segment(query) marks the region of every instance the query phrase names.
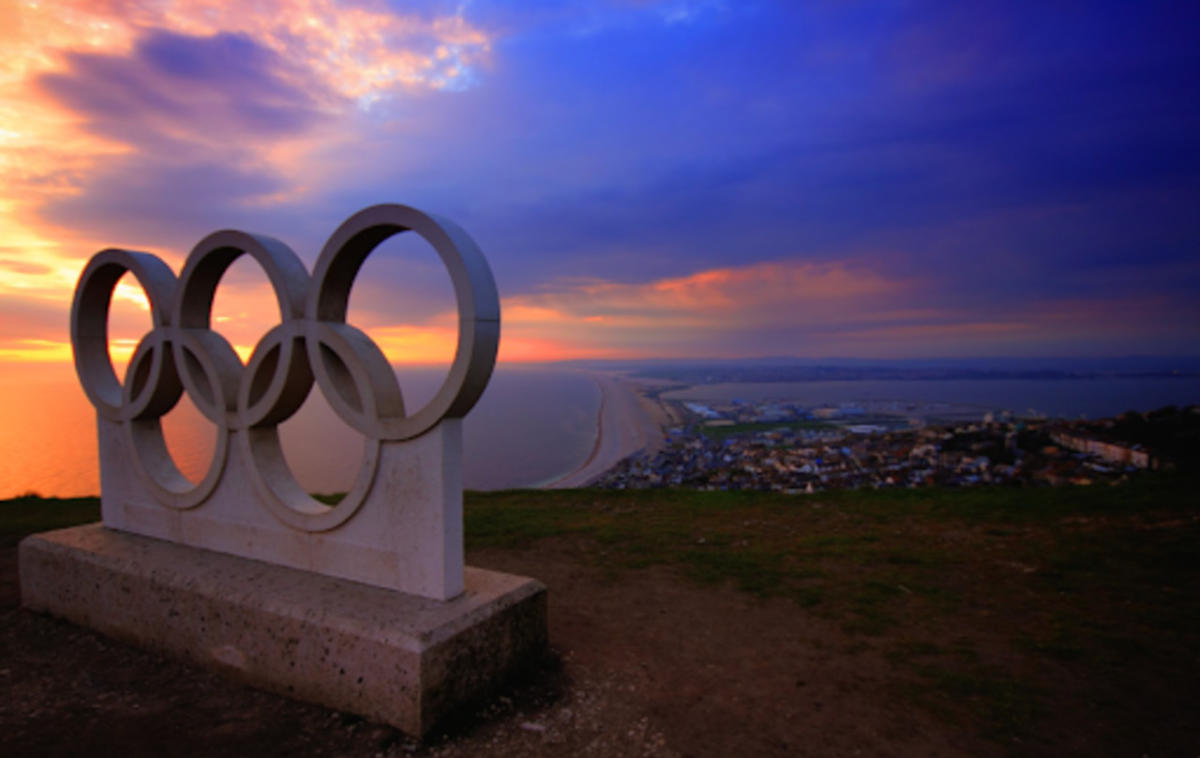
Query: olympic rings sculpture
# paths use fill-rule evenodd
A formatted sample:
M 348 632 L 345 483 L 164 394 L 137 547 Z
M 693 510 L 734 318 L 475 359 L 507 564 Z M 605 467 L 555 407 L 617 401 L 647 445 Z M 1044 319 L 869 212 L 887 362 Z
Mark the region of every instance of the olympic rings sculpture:
M 499 300 L 491 270 L 475 242 L 453 222 L 403 205 L 388 204 L 369 207 L 348 218 L 325 243 L 311 277 L 297 255 L 279 239 L 232 230 L 211 233 L 192 249 L 177 280 L 167 264 L 153 254 L 106 248 L 92 257 L 77 283 L 70 317 L 76 370 L 84 390 L 102 418 L 121 425 L 136 468 L 162 505 L 179 509 L 195 508 L 210 496 L 223 474 L 233 432 L 240 432 L 240 452 L 267 508 L 288 526 L 311 532 L 333 529 L 354 514 L 365 499 L 375 477 L 381 444 L 417 438 L 446 418 L 462 418 L 480 398 L 493 370 L 499 339 Z M 450 274 L 459 313 L 458 347 L 446 379 L 432 400 L 414 413 L 407 413 L 397 380 L 383 352 L 365 333 L 345 322 L 350 291 L 364 260 L 385 239 L 411 229 L 432 245 Z M 308 496 L 294 479 L 283 457 L 277 426 L 298 410 L 315 382 L 337 415 L 366 437 L 364 460 L 354 486 L 336 507 L 324 506 Z M 251 255 L 265 271 L 278 301 L 281 321 L 259 340 L 245 366 L 226 339 L 210 327 L 215 291 L 225 270 L 241 255 Z M 167 450 L 159 421 L 186 392 L 201 413 L 218 426 L 217 446 L 206 476 L 196 485 L 179 473 Z M 136 345 L 122 384 L 116 377 L 107 348 L 108 308 L 117 282 L 127 271 L 134 275 L 149 299 L 152 328 Z

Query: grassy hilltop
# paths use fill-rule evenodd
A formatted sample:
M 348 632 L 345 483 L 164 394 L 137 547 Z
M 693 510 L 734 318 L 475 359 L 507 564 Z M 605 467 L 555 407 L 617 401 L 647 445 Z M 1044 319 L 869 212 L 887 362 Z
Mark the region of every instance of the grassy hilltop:
M 1054 754 L 1096 749 L 1101 753 L 1187 754 L 1200 745 L 1200 730 L 1193 721 L 1200 667 L 1200 499 L 1195 476 L 1178 473 L 1142 476 L 1123 486 L 842 491 L 800 496 L 745 492 L 567 490 L 467 493 L 466 532 L 468 559 L 540 576 L 539 561 L 565 563 L 599 580 L 603 592 L 626 587 L 631 603 L 644 577 L 667 575 L 688 586 L 746 595 L 751 603 L 770 604 L 799 627 L 810 623 L 834 630 L 836 642 L 823 641 L 831 655 L 882 662 L 884 689 L 875 695 L 914 709 L 968 741 L 969 751 Z M 22 534 L 97 519 L 97 500 L 25 497 L 0 503 L 0 543 L 10 549 Z M 756 630 L 746 629 L 745 644 L 754 644 Z

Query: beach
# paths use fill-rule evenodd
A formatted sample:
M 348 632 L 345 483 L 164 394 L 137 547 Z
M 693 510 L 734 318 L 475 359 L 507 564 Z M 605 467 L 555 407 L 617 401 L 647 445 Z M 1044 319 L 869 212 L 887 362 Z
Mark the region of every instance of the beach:
M 596 372 L 592 374 L 601 392 L 601 402 L 598 412 L 596 439 L 589 457 L 576 469 L 541 485 L 548 489 L 563 489 L 587 486 L 625 458 L 640 451 L 654 451 L 663 444 L 663 427 L 671 422 L 669 416 L 657 401 L 650 399 L 640 392 L 637 384 L 622 375 Z

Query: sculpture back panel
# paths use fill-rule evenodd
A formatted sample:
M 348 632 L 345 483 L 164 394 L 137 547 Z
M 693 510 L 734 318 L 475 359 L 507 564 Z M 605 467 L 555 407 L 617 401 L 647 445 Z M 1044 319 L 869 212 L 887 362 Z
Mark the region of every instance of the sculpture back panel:
M 290 247 L 269 237 L 228 230 L 210 234 L 191 251 L 178 278 L 157 256 L 112 248 L 95 254 L 80 277 L 72 307 L 71 328 L 77 373 L 98 415 L 103 522 L 107 527 L 348 579 L 438 600 L 450 599 L 463 591 L 461 420 L 481 395 L 493 370 L 499 338 L 499 303 L 493 276 L 480 250 L 466 233 L 450 221 L 400 205 L 378 205 L 354 214 L 331 235 L 310 274 Z M 459 312 L 458 346 L 446 380 L 430 402 L 410 413 L 387 358 L 368 336 L 345 321 L 349 297 L 357 273 L 368 256 L 385 239 L 410 230 L 430 242 L 450 273 Z M 306 494 L 289 469 L 280 446 L 278 426 L 298 410 L 315 383 L 339 417 L 365 437 L 364 454 L 354 485 L 338 504 L 328 507 Z M 266 272 L 279 307 L 280 323 L 261 337 L 244 366 L 226 339 L 210 327 L 213 300 L 223 272 L 241 255 L 250 255 Z M 217 429 L 216 451 L 204 477 L 196 484 L 181 475 L 167 451 L 160 420 L 185 393 Z M 135 348 L 123 382 L 118 382 L 107 351 L 107 319 L 112 290 L 127 271 L 137 279 L 149 299 L 152 327 Z

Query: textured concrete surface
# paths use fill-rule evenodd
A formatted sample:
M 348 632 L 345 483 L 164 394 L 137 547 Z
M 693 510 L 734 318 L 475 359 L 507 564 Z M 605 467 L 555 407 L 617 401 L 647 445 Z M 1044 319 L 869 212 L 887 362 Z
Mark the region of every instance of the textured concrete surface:
M 333 508 L 312 503 L 317 513 L 338 516 L 343 520 L 320 532 L 300 529 L 277 516 L 290 507 L 277 499 L 290 475 L 276 471 L 276 478 L 257 473 L 244 453 L 246 430 L 228 432 L 227 454 L 206 498 L 193 508 L 165 507 L 154 484 L 156 475 L 148 471 L 124 425 L 98 416 L 103 524 L 137 534 L 325 574 L 438 600 L 450 599 L 463 591 L 461 448 L 461 419 L 446 419 L 417 439 L 376 443 L 376 464 L 370 467 L 367 478 Z
M 19 546 L 21 601 L 31 610 L 48 613 L 126 640 L 211 666 L 250 684 L 393 725 L 413 735 L 421 735 L 460 706 L 494 691 L 508 675 L 544 651 L 547 641 L 545 588 L 533 579 L 466 567 L 464 592 L 450 601 L 436 601 L 364 584 L 125 533 L 95 524 L 28 536 Z

